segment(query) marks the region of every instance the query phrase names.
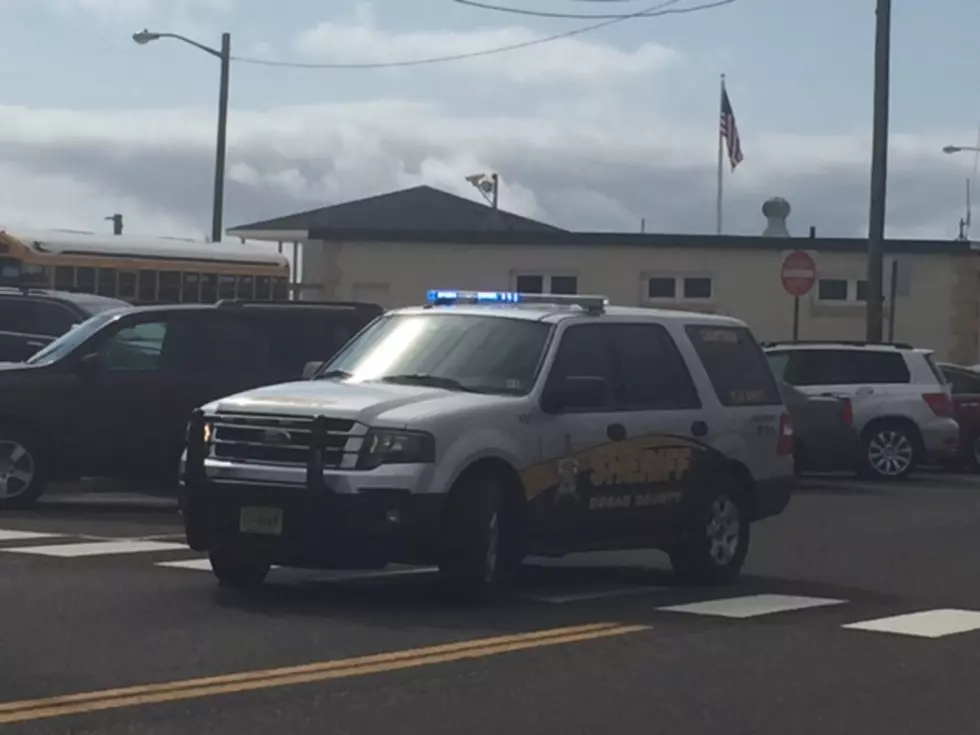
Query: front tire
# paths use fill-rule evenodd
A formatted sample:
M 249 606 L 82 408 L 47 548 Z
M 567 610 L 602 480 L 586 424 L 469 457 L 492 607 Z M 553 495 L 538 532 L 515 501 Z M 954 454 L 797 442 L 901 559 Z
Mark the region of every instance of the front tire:
M 271 564 L 257 555 L 243 549 L 225 548 L 217 550 L 212 550 L 209 555 L 212 570 L 220 586 L 232 589 L 244 590 L 257 588 L 263 584 L 271 568 Z
M 39 444 L 28 432 L 14 428 L 0 427 L 0 510 L 30 509 L 43 493 L 47 479 L 47 465 Z
M 509 516 L 506 512 L 503 492 L 498 482 L 491 478 L 476 478 L 472 476 L 461 480 L 451 493 L 445 521 L 443 558 L 439 569 L 450 594 L 466 603 L 479 604 L 489 602 L 496 594 L 506 574 L 512 538 Z
M 879 423 L 866 430 L 862 444 L 863 449 L 861 475 L 869 479 L 888 480 L 897 480 L 907 478 L 915 469 L 918 463 L 920 454 L 920 443 L 915 431 L 902 423 L 888 421 Z
M 694 514 L 692 526 L 687 540 L 667 551 L 675 574 L 683 584 L 716 585 L 731 583 L 738 578 L 747 555 L 750 542 L 750 525 L 744 495 L 732 480 L 712 487 L 699 502 Z

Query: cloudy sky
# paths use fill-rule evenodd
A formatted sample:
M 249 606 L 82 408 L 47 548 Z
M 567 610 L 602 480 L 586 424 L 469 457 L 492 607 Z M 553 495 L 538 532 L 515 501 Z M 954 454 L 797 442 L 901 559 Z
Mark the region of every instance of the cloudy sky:
M 792 202 L 791 232 L 803 235 L 811 224 L 823 235 L 856 236 L 866 232 L 869 180 L 874 0 L 736 0 L 704 12 L 629 21 L 532 48 L 453 63 L 375 69 L 266 66 L 238 61 L 233 64 L 226 227 L 422 183 L 478 198 L 462 177 L 489 169 L 502 175 L 501 207 L 565 227 L 592 230 L 636 230 L 645 217 L 648 231 L 713 232 L 720 72 L 725 72 L 745 151 L 744 164 L 726 178 L 726 231 L 756 234 L 766 225 L 758 209 L 767 197 L 780 194 Z M 109 229 L 102 217 L 122 211 L 129 233 L 202 235 L 209 230 L 218 73 L 217 60 L 175 40 L 137 46 L 130 35 L 141 28 L 181 33 L 215 46 L 229 30 L 236 57 L 303 64 L 396 62 L 472 52 L 519 43 L 589 25 L 589 21 L 530 17 L 483 10 L 441 0 L 0 0 L 0 221 L 9 227 Z M 953 238 L 965 207 L 965 180 L 975 172 L 973 154 L 943 155 L 943 144 L 974 145 L 980 120 L 980 4 L 974 0 L 895 0 L 888 234 L 893 237 Z M 501 6 L 559 13 L 631 13 L 651 6 L 655 0 L 495 0 Z M 675 9 L 705 0 L 675 0 Z

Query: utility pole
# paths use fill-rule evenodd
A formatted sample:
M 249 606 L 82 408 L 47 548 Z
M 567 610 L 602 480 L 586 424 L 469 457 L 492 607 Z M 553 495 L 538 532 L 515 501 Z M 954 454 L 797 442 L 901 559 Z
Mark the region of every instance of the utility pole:
M 881 343 L 883 334 L 883 253 L 886 210 L 889 117 L 891 0 L 877 0 L 876 17 L 874 83 L 874 108 L 867 272 L 866 338 L 869 343 Z
M 122 234 L 123 230 L 123 215 L 118 213 L 105 217 L 105 220 L 113 222 L 113 234 L 118 236 Z
M 211 242 L 221 242 L 223 234 L 223 209 L 225 173 L 230 66 L 231 58 L 231 38 L 229 33 L 223 33 L 219 58 L 220 62 L 219 108 L 218 117 L 215 175 Z

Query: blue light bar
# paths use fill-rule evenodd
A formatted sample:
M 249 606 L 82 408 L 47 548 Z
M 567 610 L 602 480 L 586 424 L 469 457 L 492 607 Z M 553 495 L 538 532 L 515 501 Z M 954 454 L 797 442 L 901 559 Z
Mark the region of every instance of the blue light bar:
M 427 292 L 427 301 L 431 303 L 443 303 L 461 301 L 473 303 L 519 303 L 522 299 L 522 294 L 515 292 L 489 291 L 465 291 L 432 289 Z
M 546 304 L 558 306 L 576 306 L 592 312 L 603 312 L 608 302 L 606 296 L 592 295 L 567 295 L 527 293 L 504 291 L 472 291 L 433 289 L 427 292 L 427 300 L 430 305 L 473 304 Z

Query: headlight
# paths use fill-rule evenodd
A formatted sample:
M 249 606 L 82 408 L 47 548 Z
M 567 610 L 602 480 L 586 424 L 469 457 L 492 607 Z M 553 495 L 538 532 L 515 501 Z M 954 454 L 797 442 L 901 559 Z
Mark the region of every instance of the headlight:
M 360 454 L 358 464 L 358 469 L 371 469 L 386 464 L 421 463 L 430 463 L 435 461 L 435 444 L 433 436 L 423 432 L 392 430 L 370 430 L 365 437 Z

